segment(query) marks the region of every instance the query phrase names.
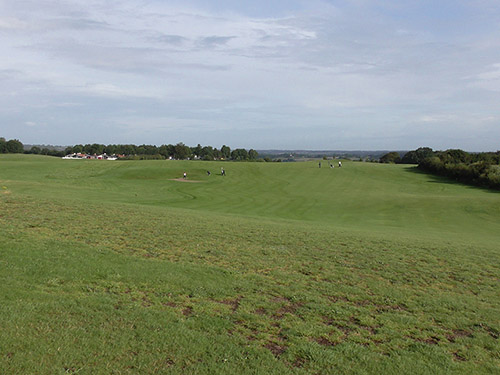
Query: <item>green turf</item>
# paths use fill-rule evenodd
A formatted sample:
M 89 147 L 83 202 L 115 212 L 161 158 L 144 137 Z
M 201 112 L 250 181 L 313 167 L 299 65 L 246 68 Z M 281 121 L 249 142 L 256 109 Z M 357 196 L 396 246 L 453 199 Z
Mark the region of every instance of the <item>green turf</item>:
M 500 249 L 498 245 L 500 222 L 500 194 L 470 187 L 422 174 L 409 166 L 344 162 L 343 169 L 318 168 L 317 163 L 228 163 L 184 161 L 81 161 L 19 155 L 3 155 L 0 164 L 0 373 L 13 374 L 136 374 L 260 374 L 499 373 L 500 359 Z M 186 171 L 191 182 L 176 181 Z M 220 176 L 220 167 L 226 168 L 227 177 Z

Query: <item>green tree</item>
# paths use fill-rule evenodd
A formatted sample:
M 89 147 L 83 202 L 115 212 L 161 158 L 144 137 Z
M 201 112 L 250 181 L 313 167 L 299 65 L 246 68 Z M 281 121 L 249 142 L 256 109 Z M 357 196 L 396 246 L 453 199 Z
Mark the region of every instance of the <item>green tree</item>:
M 6 139 L 2 137 L 0 137 L 0 153 L 6 153 L 7 151 L 6 143 Z
M 74 146 L 73 145 L 72 152 L 75 153 L 82 153 L 84 148 L 83 145 L 79 144 Z
M 32 154 L 39 154 L 41 153 L 41 149 L 37 146 L 32 146 L 30 150 L 28 151 Z
M 223 145 L 221 148 L 221 157 L 225 159 L 230 159 L 231 155 L 231 150 L 229 146 Z
M 210 146 L 206 146 L 202 148 L 200 153 L 199 156 L 204 160 L 214 160 L 214 149 Z
M 6 142 L 6 149 L 8 153 L 22 153 L 24 152 L 24 148 L 22 143 L 18 140 L 17 139 L 13 139 Z
M 170 151 L 169 147 L 166 145 L 161 145 L 158 149 L 158 153 L 164 157 L 165 158 L 167 158 L 173 155 Z
M 239 161 L 248 160 L 248 152 L 244 149 L 236 149 L 231 152 L 231 159 Z
M 108 155 L 112 155 L 116 154 L 117 146 L 113 144 L 109 144 L 111 145 L 107 145 L 104 149 L 104 152 Z
M 401 159 L 399 153 L 397 152 L 389 152 L 381 157 L 380 159 L 380 163 L 396 163 L 400 162 Z
M 429 157 L 433 156 L 434 152 L 433 152 L 432 148 L 426 147 L 423 147 L 419 148 L 414 151 L 410 151 L 405 154 L 402 158 L 400 163 L 409 164 L 418 164 L 425 159 Z
M 191 148 L 191 154 L 200 158 L 202 157 L 202 147 L 199 143 L 196 147 Z
M 258 152 L 253 149 L 250 149 L 248 152 L 248 156 L 250 160 L 256 160 L 258 157 Z
M 191 151 L 190 147 L 186 146 L 184 143 L 180 142 L 181 143 L 177 143 L 174 148 L 174 157 L 181 160 L 186 159 L 191 156 Z

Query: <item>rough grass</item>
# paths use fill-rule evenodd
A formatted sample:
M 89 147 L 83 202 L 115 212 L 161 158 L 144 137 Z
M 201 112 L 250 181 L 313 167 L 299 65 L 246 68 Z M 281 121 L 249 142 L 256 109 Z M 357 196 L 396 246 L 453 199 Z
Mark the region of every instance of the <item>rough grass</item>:
M 497 242 L 499 195 L 434 179 L 402 167 L 347 163 L 342 170 L 319 169 L 311 164 L 224 164 L 228 177 L 217 176 L 217 163 L 128 162 L 120 163 L 63 161 L 45 157 L 0 157 L 0 373 L 167 374 L 213 374 L 450 373 L 497 373 L 500 366 L 499 326 L 500 302 L 499 290 L 500 258 Z M 186 185 L 174 181 L 189 166 L 188 177 L 203 183 Z M 207 166 L 213 169 L 210 178 L 204 173 Z

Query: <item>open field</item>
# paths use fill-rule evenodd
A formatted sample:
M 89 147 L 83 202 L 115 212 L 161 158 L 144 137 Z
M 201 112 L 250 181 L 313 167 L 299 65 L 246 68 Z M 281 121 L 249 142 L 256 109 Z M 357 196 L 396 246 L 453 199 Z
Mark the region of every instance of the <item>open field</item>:
M 0 164 L 0 374 L 134 374 L 257 374 L 410 373 L 415 374 L 500 373 L 500 194 L 417 173 L 411 166 L 347 163 L 340 169 L 314 163 L 229 163 L 182 161 L 75 161 L 23 155 L 1 155 Z M 191 183 L 177 180 L 185 170 Z M 226 168 L 227 177 L 220 176 L 220 167 Z

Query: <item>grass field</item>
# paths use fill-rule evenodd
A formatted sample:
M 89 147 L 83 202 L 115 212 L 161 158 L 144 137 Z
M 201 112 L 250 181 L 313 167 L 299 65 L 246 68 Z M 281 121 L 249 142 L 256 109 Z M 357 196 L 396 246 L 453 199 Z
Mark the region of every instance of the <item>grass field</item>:
M 318 168 L 317 163 L 228 163 L 185 161 L 76 161 L 29 155 L 1 155 L 0 160 L 0 374 L 335 374 L 453 374 L 500 373 L 500 194 L 419 173 L 411 166 L 345 162 L 342 169 Z M 186 170 L 189 182 L 176 181 Z M 220 176 L 220 167 L 226 168 L 227 177 Z

